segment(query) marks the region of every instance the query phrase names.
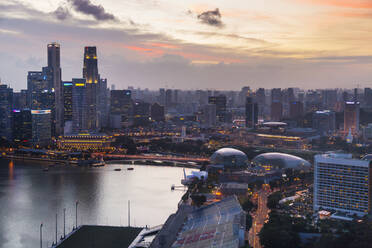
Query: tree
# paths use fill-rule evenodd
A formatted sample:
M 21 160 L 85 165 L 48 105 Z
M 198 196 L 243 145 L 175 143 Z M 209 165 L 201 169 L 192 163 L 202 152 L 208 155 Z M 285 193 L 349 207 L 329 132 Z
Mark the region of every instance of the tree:
M 275 192 L 270 195 L 269 196 L 267 202 L 267 207 L 271 209 L 278 208 L 276 207 L 278 206 L 280 199 L 281 201 L 282 195 L 280 191 L 276 191 L 278 192 Z
M 122 148 L 127 149 L 127 153 L 130 154 L 136 154 L 137 152 L 136 144 L 134 143 L 133 139 L 127 136 L 118 136 L 113 143 L 114 146 Z

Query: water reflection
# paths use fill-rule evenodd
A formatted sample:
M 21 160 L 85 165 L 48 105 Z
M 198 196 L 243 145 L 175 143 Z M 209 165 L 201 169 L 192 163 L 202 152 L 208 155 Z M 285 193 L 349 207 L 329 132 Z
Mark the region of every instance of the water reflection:
M 183 193 L 182 191 L 170 191 L 170 185 L 179 183 L 183 173 L 181 168 L 145 166 L 134 166 L 135 171 L 127 171 L 125 165 L 112 165 L 101 168 L 82 168 L 55 166 L 50 168 L 48 172 L 41 170 L 48 164 L 39 164 L 19 162 L 0 161 L 0 247 L 37 247 L 39 243 L 39 232 L 40 222 L 44 223 L 43 230 L 45 243 L 50 245 L 55 238 L 55 214 L 58 213 L 58 238 L 63 234 L 63 209 L 66 208 L 66 231 L 70 231 L 75 223 L 75 201 L 79 200 L 78 213 L 78 224 L 126 225 L 128 221 L 128 200 L 131 200 L 131 223 L 140 226 L 162 224 L 169 215 L 176 210 L 177 204 Z M 114 171 L 114 168 L 123 168 L 120 172 Z

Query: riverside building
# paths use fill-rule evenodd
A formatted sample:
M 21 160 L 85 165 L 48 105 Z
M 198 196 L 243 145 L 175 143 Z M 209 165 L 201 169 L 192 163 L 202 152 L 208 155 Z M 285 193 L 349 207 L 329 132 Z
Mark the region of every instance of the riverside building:
M 351 154 L 324 154 L 320 155 L 316 155 L 314 165 L 314 211 L 323 210 L 335 211 L 348 214 L 362 216 L 370 212 L 371 194 L 372 185 L 370 175 L 372 172 L 371 163 L 367 160 L 352 159 Z

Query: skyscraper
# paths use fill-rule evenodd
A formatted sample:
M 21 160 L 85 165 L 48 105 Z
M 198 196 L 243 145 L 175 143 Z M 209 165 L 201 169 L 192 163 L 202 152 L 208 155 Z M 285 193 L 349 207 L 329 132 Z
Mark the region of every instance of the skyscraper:
M 97 117 L 97 86 L 99 79 L 97 60 L 97 56 L 96 47 L 92 47 L 85 47 L 84 52 L 83 78 L 87 79 L 86 80 L 86 104 L 87 112 L 86 110 L 87 116 L 87 130 L 94 131 L 98 128 Z
M 335 112 L 327 110 L 323 111 L 317 111 L 313 113 L 312 120 L 312 125 L 313 129 L 317 130 L 320 135 L 323 136 L 329 135 L 333 133 L 336 129 L 336 117 Z
M 360 103 L 358 102 L 345 102 L 344 115 L 344 133 L 346 136 L 349 132 L 350 129 L 352 134 L 354 136 L 355 136 L 359 134 L 359 121 L 360 107 Z
M 12 131 L 11 126 L 11 111 L 13 99 L 13 89 L 8 87 L 7 86 L 7 85 L 0 85 L 0 137 L 10 140 Z
M 246 113 L 246 127 L 249 128 L 254 128 L 255 126 L 258 122 L 258 104 L 254 102 L 252 97 L 251 96 L 247 96 L 246 99 L 245 109 Z
M 111 92 L 110 103 L 110 124 L 111 128 L 114 128 L 119 129 L 124 127 L 129 126 L 132 120 L 133 106 L 131 95 L 131 91 L 129 90 L 112 90 Z
M 275 88 L 271 90 L 271 120 L 274 121 L 279 121 L 282 119 L 283 115 L 283 108 L 282 97 L 282 93 L 281 88 Z
M 81 131 L 85 131 L 87 128 L 87 120 L 86 93 L 86 80 L 83 78 L 73 78 L 72 81 L 72 131 L 76 133 L 80 132 Z
M 73 85 L 72 81 L 64 81 L 63 84 L 63 88 L 64 112 L 64 133 L 68 133 L 71 132 L 72 128 L 72 121 L 73 117 L 72 110 L 72 93 Z
M 210 96 L 208 99 L 208 103 L 216 105 L 216 110 L 217 120 L 221 123 L 225 123 L 226 121 L 226 106 L 227 100 L 225 95 L 219 95 L 217 96 Z
M 16 143 L 24 145 L 28 145 L 31 143 L 32 139 L 32 119 L 31 110 L 29 109 L 22 109 L 24 110 L 17 109 L 13 109 L 12 112 L 12 133 L 13 141 Z
M 52 115 L 53 118 L 55 118 L 55 135 L 61 134 L 63 130 L 64 119 L 64 115 L 63 110 L 64 112 L 63 95 L 63 88 L 61 80 L 60 54 L 60 44 L 53 42 L 48 44 L 47 48 L 48 56 L 48 71 L 47 69 L 49 75 L 43 75 L 48 81 L 48 85 L 47 90 L 52 92 L 54 88 L 54 108 L 55 114 Z

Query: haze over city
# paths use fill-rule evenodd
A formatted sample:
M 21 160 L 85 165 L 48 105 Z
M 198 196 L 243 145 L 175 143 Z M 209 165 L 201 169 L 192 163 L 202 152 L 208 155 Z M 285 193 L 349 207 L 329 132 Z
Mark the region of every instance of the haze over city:
M 150 1 L 78 0 L 56 1 L 27 1 L 3 0 L 0 4 L 0 76 L 3 81 L 18 90 L 25 86 L 27 71 L 36 70 L 45 64 L 45 44 L 55 40 L 61 44 L 61 56 L 62 80 L 81 76 L 83 47 L 87 45 L 97 46 L 100 72 L 108 77 L 109 83 L 123 89 L 129 86 L 154 89 L 161 87 L 184 89 L 226 89 L 237 90 L 246 85 L 256 88 L 261 87 L 342 88 L 367 87 L 372 78 L 371 65 L 371 42 L 372 36 L 370 31 L 372 3 L 368 0 L 316 1 L 301 0 L 265 1 L 234 1 L 234 5 L 225 1 L 172 1 L 166 0 Z

